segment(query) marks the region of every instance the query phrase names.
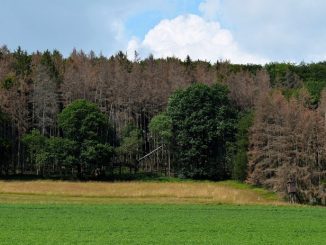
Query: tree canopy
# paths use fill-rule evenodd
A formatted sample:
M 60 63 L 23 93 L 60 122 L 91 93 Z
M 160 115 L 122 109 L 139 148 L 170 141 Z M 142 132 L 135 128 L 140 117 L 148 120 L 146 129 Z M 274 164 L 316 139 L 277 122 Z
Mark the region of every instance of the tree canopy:
M 217 84 L 210 87 L 203 84 L 194 84 L 186 89 L 177 91 L 170 97 L 167 112 L 172 120 L 172 129 L 174 136 L 176 153 L 179 171 L 189 177 L 200 178 L 204 178 L 221 179 L 226 177 L 225 155 L 226 153 L 226 142 L 232 139 L 234 132 L 234 125 L 236 113 L 232 106 L 228 97 L 228 90 L 225 85 Z
M 109 132 L 110 128 L 107 117 L 101 112 L 96 104 L 89 102 L 85 100 L 76 100 L 68 106 L 59 114 L 58 118 L 58 122 L 59 126 L 63 131 L 64 138 L 65 137 L 80 143 L 84 142 L 86 140 L 93 140 L 101 142 L 105 142 L 108 137 Z

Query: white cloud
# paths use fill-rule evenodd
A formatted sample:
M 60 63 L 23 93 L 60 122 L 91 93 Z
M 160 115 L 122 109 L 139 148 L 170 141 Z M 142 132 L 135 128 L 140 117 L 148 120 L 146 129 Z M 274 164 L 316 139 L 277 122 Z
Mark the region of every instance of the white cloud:
M 176 56 L 184 60 L 188 54 L 193 59 L 207 60 L 213 62 L 220 59 L 227 59 L 234 63 L 267 63 L 266 59 L 242 51 L 237 43 L 233 38 L 232 34 L 229 30 L 221 28 L 220 23 L 213 21 L 208 21 L 201 17 L 196 15 L 181 15 L 171 20 L 167 19 L 163 20 L 148 32 L 145 36 L 144 40 L 140 41 L 134 38 L 129 41 L 128 48 L 128 53 L 131 55 L 136 48 L 141 54 L 147 51 L 157 57 L 161 57 Z
M 220 9 L 220 0 L 206 0 L 202 2 L 201 2 L 199 6 L 199 10 L 203 15 L 205 18 L 210 19 L 214 19 L 218 16 L 216 16 Z
M 115 40 L 119 41 L 123 40 L 125 32 L 125 30 L 124 23 L 122 21 L 116 20 L 117 21 L 112 21 L 111 26 L 110 24 L 111 29 L 114 34 L 114 36 Z
M 141 48 L 140 42 L 138 38 L 134 36 L 128 43 L 127 51 L 127 55 L 129 60 L 133 60 L 135 57 L 135 51 L 139 52 Z

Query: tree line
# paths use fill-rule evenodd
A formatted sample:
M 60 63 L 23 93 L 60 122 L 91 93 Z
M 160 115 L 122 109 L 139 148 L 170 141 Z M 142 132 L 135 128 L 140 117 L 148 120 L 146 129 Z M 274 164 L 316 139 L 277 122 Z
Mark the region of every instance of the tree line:
M 84 178 L 108 175 L 113 176 L 126 174 L 153 173 L 160 175 L 176 175 L 180 177 L 220 180 L 230 178 L 265 186 L 286 195 L 286 184 L 289 178 L 295 179 L 301 200 L 305 202 L 325 203 L 325 142 L 324 137 L 326 126 L 324 107 L 325 97 L 323 90 L 326 84 L 326 62 L 308 64 L 272 63 L 265 65 L 237 65 L 224 61 L 218 61 L 213 64 L 205 61 L 193 61 L 188 57 L 183 61 L 176 58 L 156 59 L 151 56 L 140 60 L 136 53 L 133 61 L 128 60 L 126 54 L 119 52 L 111 58 L 75 50 L 66 59 L 56 50 L 29 54 L 20 48 L 11 52 L 5 46 L 0 49 L 0 175 L 35 175 Z

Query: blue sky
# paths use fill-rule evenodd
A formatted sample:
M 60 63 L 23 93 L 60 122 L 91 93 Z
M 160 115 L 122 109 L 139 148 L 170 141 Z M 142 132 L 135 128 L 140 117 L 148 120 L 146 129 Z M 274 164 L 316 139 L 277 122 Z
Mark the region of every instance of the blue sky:
M 87 52 L 93 50 L 97 53 L 101 52 L 107 56 L 114 54 L 120 50 L 128 52 L 128 56 L 132 59 L 134 50 L 139 51 L 141 57 L 146 57 L 150 52 L 156 57 L 164 57 L 173 55 L 184 59 L 188 53 L 193 59 L 202 59 L 214 62 L 219 59 L 227 59 L 234 63 L 264 63 L 272 61 L 306 62 L 326 60 L 326 26 L 324 22 L 324 14 L 326 10 L 326 0 L 283 0 L 279 2 L 269 0 L 111 0 L 0 0 L 0 45 L 6 44 L 11 50 L 16 49 L 19 45 L 30 52 L 38 50 L 57 49 L 66 56 L 70 54 L 73 48 L 82 49 Z

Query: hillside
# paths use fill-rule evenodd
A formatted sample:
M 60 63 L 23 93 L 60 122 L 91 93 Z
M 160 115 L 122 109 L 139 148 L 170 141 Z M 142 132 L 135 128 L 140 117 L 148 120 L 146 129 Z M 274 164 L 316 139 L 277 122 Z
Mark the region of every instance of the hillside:
M 325 183 L 326 175 L 326 94 L 324 90 L 326 77 L 326 62 L 306 64 L 272 63 L 263 66 L 253 64 L 243 65 L 231 64 L 226 61 L 209 62 L 197 60 L 172 58 L 156 59 L 151 56 L 141 60 L 130 61 L 124 53 L 120 52 L 110 57 L 74 50 L 66 59 L 56 50 L 29 54 L 20 48 L 11 52 L 4 46 L 0 50 L 0 176 L 37 176 L 41 178 L 88 179 L 114 178 L 126 174 L 135 175 L 140 173 L 196 179 L 222 180 L 231 179 L 248 182 L 279 192 L 285 199 L 289 198 L 286 187 L 287 181 L 294 181 L 297 188 L 297 200 L 301 202 L 326 205 Z

